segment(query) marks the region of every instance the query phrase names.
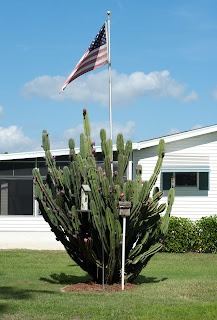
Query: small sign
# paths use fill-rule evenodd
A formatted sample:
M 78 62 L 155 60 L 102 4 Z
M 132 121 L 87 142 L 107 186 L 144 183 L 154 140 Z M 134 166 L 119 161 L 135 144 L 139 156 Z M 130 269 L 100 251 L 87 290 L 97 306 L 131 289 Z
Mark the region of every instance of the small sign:
M 171 180 L 171 188 L 174 188 L 175 186 L 175 177 L 172 177 Z
M 130 216 L 130 214 L 131 202 L 125 201 L 119 201 L 119 215 L 123 216 L 127 217 L 125 216 Z
M 84 185 L 83 183 L 81 190 L 81 211 L 87 211 L 88 209 L 88 192 L 92 191 L 91 190 L 89 186 L 88 185 Z

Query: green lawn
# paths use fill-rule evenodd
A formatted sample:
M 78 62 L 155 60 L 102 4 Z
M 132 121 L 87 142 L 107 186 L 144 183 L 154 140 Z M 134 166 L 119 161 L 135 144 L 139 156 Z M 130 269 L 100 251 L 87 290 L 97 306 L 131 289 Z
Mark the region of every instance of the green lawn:
M 182 319 L 217 320 L 217 255 L 211 254 L 177 254 L 159 253 L 155 255 L 137 279 L 138 286 L 136 290 L 113 293 L 66 293 L 60 292 L 60 288 L 70 284 L 87 281 L 89 277 L 64 252 L 17 250 L 2 250 L 0 254 L 0 319 L 10 319 L 17 320 L 38 319 L 42 320 L 65 319 L 119 319 L 123 320 L 128 319 L 170 319 L 175 320 Z

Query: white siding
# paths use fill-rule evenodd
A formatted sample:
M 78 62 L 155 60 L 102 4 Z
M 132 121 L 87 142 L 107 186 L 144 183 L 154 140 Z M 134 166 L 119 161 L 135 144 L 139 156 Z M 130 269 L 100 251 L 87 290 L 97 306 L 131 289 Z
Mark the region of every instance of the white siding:
M 1 216 L 0 219 L 0 232 L 7 231 L 24 232 L 22 231 L 41 232 L 45 232 L 50 231 L 50 229 L 49 224 L 42 218 L 44 217 L 24 216 Z
M 198 169 L 208 165 L 210 169 L 209 180 L 209 190 L 200 190 L 195 187 L 183 187 L 175 188 L 176 196 L 172 211 L 172 216 L 186 217 L 195 220 L 199 219 L 204 216 L 208 216 L 217 214 L 217 132 L 212 133 L 190 138 L 172 142 L 166 144 L 166 152 L 164 160 L 168 166 L 169 160 L 166 159 L 174 159 L 176 165 L 180 166 L 181 164 L 186 165 L 185 161 L 187 158 L 191 162 L 188 166 L 197 164 Z M 135 177 L 135 168 L 137 164 L 141 164 L 143 168 L 142 179 L 144 180 L 148 180 L 153 172 L 157 158 L 157 146 L 142 149 L 134 152 L 133 160 L 134 164 L 134 179 Z M 156 184 L 162 191 L 162 174 L 160 174 Z M 165 202 L 168 191 L 165 191 L 165 195 L 163 199 Z M 180 162 L 179 157 L 183 159 L 183 162 Z M 197 161 L 194 160 L 198 157 Z
M 49 226 L 42 217 L 10 216 L 0 216 L 0 249 L 22 249 L 55 250 L 63 250 L 64 248 L 60 242 L 56 240 L 54 233 L 50 231 L 50 227 Z

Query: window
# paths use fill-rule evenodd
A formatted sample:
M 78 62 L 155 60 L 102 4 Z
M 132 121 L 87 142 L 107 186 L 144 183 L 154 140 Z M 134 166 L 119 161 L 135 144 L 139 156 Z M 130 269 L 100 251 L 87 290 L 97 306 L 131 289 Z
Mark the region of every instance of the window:
M 164 172 L 162 173 L 163 183 L 163 190 L 168 190 L 171 188 L 172 184 L 171 183 L 173 179 L 175 183 L 174 182 L 175 187 L 185 187 L 189 188 L 194 187 L 199 189 L 200 190 L 209 190 L 209 172 Z
M 33 204 L 34 206 L 33 197 L 32 169 L 35 167 L 35 160 L 30 161 L 24 159 L 21 161 L 4 161 L 0 162 L 0 215 L 33 215 Z
M 180 173 L 175 173 L 175 186 L 197 186 L 197 173 L 192 173 L 186 172 L 188 173 L 182 172 L 178 172 Z
M 209 172 L 200 172 L 199 175 L 199 190 L 209 190 Z
M 33 162 L 18 162 L 16 163 L 15 161 L 14 166 L 14 176 L 32 176 L 32 171 L 35 165 Z
M 48 168 L 45 164 L 46 162 L 44 158 L 40 157 L 41 158 L 31 159 L 14 160 L 4 161 L 0 161 L 0 216 L 22 216 L 20 215 L 29 216 L 37 216 L 40 214 L 37 201 L 33 199 L 34 194 L 34 190 L 32 180 L 32 168 L 38 167 L 40 173 L 44 181 L 44 179 L 48 172 Z M 56 165 L 57 163 L 57 169 L 61 169 L 65 166 L 70 166 L 69 156 L 57 156 Z M 98 153 L 95 155 L 96 159 L 96 163 L 97 167 L 101 166 L 104 162 L 102 153 Z M 117 152 L 114 152 L 113 170 L 117 172 Z M 55 198 L 55 188 L 53 192 Z
M 0 176 L 6 176 L 4 175 L 11 176 L 13 175 L 13 163 L 11 162 L 0 162 Z
M 48 168 L 45 164 L 45 162 L 39 162 L 37 163 L 39 171 L 41 175 L 42 176 L 46 176 L 48 172 Z
M 32 180 L 15 180 L 7 179 L 9 180 L 0 179 L 0 215 L 33 215 L 33 187 Z

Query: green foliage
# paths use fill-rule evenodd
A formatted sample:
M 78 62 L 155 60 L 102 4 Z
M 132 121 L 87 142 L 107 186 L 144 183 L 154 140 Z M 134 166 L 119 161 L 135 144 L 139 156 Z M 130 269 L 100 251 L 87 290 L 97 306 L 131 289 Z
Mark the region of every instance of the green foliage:
M 208 217 L 204 217 L 197 221 L 193 221 L 187 218 L 175 217 L 171 217 L 169 222 L 168 231 L 167 235 L 163 244 L 162 251 L 167 252 L 174 252 L 178 253 L 185 252 L 196 252 L 217 253 L 217 215 Z M 159 222 L 156 238 L 158 238 L 162 224 Z
M 148 181 L 142 181 L 142 166 L 138 165 L 136 169 L 136 180 L 124 182 L 124 177 L 132 150 L 132 143 L 129 139 L 125 145 L 122 134 L 118 134 L 117 138 L 118 166 L 117 172 L 112 173 L 112 141 L 106 138 L 106 133 L 103 128 L 100 132 L 102 152 L 104 157 L 104 165 L 105 171 L 96 167 L 94 142 L 91 141 L 90 132 L 90 127 L 87 110 L 83 108 L 84 134 L 80 134 L 80 152 L 76 156 L 74 148 L 75 146 L 73 138 L 69 140 L 70 155 L 70 168 L 66 167 L 57 171 L 55 159 L 51 154 L 48 133 L 44 130 L 42 136 L 48 170 L 46 184 L 44 184 L 38 170 L 34 168 L 33 173 L 35 192 L 35 196 L 39 203 L 39 207 L 44 219 L 48 222 L 58 241 L 61 241 L 70 257 L 96 281 L 101 283 L 102 277 L 102 266 L 105 265 L 105 280 L 108 284 L 120 281 L 121 267 L 122 235 L 122 218 L 119 214 L 119 200 L 131 201 L 131 216 L 127 219 L 126 242 L 126 251 L 125 280 L 132 282 L 146 265 L 152 256 L 161 249 L 168 227 L 170 214 L 174 198 L 174 189 L 169 190 L 167 204 L 159 204 L 163 194 L 156 188 L 152 191 L 159 174 L 165 152 L 164 140 L 160 140 L 158 151 L 158 159 L 153 174 Z M 82 185 L 88 185 L 91 191 L 88 191 L 88 210 L 81 210 Z M 163 211 L 165 212 L 159 232 L 160 237 L 156 238 L 157 227 Z M 102 255 L 102 244 L 104 253 Z
M 162 250 L 166 252 L 186 252 L 190 250 L 190 251 L 194 251 L 199 249 L 197 246 L 197 240 L 198 236 L 197 231 L 195 227 L 194 222 L 187 218 L 185 218 L 171 217 L 169 223 L 168 232 L 165 240 L 163 246 Z
M 200 244 L 200 248 L 201 248 L 203 252 L 210 253 L 217 253 L 217 215 L 213 215 L 215 216 L 203 217 L 200 220 L 196 221 L 196 225 L 197 231 L 199 234 Z

